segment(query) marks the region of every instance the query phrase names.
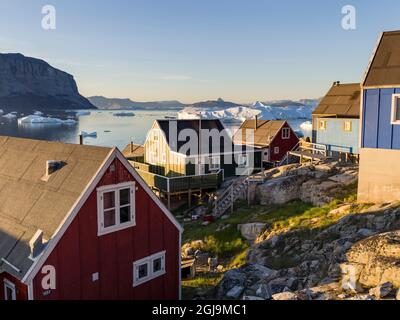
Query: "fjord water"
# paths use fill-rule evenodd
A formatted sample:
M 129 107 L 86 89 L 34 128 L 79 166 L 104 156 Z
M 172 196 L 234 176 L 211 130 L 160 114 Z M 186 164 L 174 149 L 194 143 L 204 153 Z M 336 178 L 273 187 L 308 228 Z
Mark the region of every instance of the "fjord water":
M 10 120 L 0 117 L 0 135 L 4 135 L 44 140 L 59 141 L 71 143 L 79 143 L 79 132 L 84 131 L 89 133 L 97 131 L 97 138 L 89 137 L 84 138 L 84 143 L 88 145 L 93 145 L 111 147 L 116 146 L 122 150 L 130 141 L 141 145 L 145 140 L 148 132 L 155 120 L 167 117 L 174 117 L 178 114 L 174 111 L 144 110 L 134 110 L 135 116 L 131 117 L 114 116 L 114 113 L 118 113 L 122 110 L 115 111 L 107 110 L 93 110 L 90 115 L 84 116 L 80 116 L 76 125 L 29 124 L 18 125 L 17 120 Z M 300 124 L 306 120 L 290 120 L 289 122 L 295 131 L 300 131 Z M 239 123 L 226 122 L 225 126 L 233 132 L 241 124 Z M 302 133 L 307 137 L 311 134 L 307 132 Z

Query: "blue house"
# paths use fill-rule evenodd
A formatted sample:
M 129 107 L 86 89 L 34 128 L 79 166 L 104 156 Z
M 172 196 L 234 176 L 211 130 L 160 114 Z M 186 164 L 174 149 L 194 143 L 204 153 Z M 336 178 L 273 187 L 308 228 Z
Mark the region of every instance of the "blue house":
M 361 142 L 358 198 L 360 202 L 370 202 L 381 203 L 400 200 L 400 82 L 400 31 L 382 32 L 363 80 L 362 87 Z
M 325 145 L 328 151 L 331 156 L 338 156 L 342 153 L 355 154 L 359 154 L 359 143 L 360 103 L 361 89 L 359 83 L 342 84 L 336 81 L 321 101 L 313 113 L 313 143 Z

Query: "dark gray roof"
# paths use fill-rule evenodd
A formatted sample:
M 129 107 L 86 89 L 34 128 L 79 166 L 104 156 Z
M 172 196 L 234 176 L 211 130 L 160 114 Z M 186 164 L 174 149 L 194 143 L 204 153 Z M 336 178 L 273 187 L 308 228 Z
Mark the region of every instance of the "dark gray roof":
M 234 136 L 234 143 L 245 144 L 250 142 L 256 146 L 264 147 L 269 146 L 271 142 L 275 136 L 286 122 L 287 121 L 281 120 L 256 120 L 246 120 L 241 126 Z
M 363 85 L 368 87 L 391 86 L 400 86 L 400 31 L 391 31 L 389 32 L 383 32 L 377 46 L 365 77 Z
M 108 157 L 112 149 L 108 148 L 25 139 L 0 136 L 0 272 L 6 271 L 21 280 L 34 261 L 29 258 L 30 252 L 29 242 L 38 230 L 42 230 L 44 239 L 50 240 L 97 172 Z M 54 160 L 63 161 L 64 166 L 46 178 L 46 160 Z M 17 272 L 1 259 L 5 259 L 21 271 Z
M 314 111 L 313 115 L 331 116 L 340 117 L 359 118 L 360 114 L 360 103 L 361 89 L 359 83 L 352 83 L 348 84 L 334 84 L 327 93 Z
M 157 120 L 158 127 L 162 130 L 170 147 L 170 149 L 175 151 L 180 152 L 181 147 L 185 145 L 189 141 L 190 137 L 186 137 L 186 140 L 180 141 L 179 136 L 184 130 L 189 129 L 194 131 L 197 137 L 199 137 L 199 129 L 206 130 L 213 130 L 219 134 L 223 133 L 225 135 L 221 135 L 219 152 L 224 152 L 224 147 L 225 143 L 230 143 L 232 146 L 232 140 L 229 135 L 222 123 L 219 119 L 195 119 L 191 120 Z M 201 142 L 202 146 L 208 146 L 207 151 L 202 150 L 201 154 L 211 154 L 216 152 L 212 149 L 213 145 L 211 138 L 208 144 L 205 140 Z M 171 141 L 170 132 L 176 125 L 176 131 L 177 133 L 175 141 Z M 199 153 L 192 150 L 192 155 Z M 224 143 L 224 139 L 229 139 L 228 142 Z

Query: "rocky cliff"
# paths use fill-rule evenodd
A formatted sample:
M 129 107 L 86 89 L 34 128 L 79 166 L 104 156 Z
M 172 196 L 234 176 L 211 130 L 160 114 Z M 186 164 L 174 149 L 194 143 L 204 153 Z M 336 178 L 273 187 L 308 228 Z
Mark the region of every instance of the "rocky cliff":
M 75 81 L 72 75 L 51 66 L 45 61 L 25 56 L 21 54 L 0 54 L 0 107 L 6 110 L 45 109 L 93 109 L 95 108 L 87 99 L 80 95 Z

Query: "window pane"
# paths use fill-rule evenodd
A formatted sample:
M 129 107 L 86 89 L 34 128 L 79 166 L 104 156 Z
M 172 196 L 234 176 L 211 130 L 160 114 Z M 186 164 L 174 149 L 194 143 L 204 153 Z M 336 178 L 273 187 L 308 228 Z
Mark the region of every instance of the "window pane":
M 153 261 L 153 272 L 157 272 L 162 270 L 162 258 L 161 257 L 154 260 Z
M 396 98 L 396 109 L 395 120 L 400 120 L 400 99 L 398 98 Z
M 104 228 L 110 227 L 115 225 L 116 223 L 115 211 L 113 208 L 112 210 L 108 210 L 104 212 Z
M 115 206 L 115 192 L 113 191 L 111 192 L 107 192 L 103 194 L 103 205 L 104 209 L 114 208 Z
M 124 189 L 120 190 L 120 206 L 130 204 L 130 189 L 128 188 L 129 189 Z
M 6 286 L 6 300 L 13 300 L 14 298 L 13 293 L 14 293 L 13 289 L 9 288 L 11 287 Z
M 138 278 L 141 279 L 147 277 L 148 273 L 148 266 L 147 264 L 143 264 L 138 267 Z
M 120 223 L 122 223 L 129 222 L 131 219 L 130 213 L 131 214 L 130 206 L 129 205 L 121 208 L 120 209 Z

